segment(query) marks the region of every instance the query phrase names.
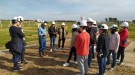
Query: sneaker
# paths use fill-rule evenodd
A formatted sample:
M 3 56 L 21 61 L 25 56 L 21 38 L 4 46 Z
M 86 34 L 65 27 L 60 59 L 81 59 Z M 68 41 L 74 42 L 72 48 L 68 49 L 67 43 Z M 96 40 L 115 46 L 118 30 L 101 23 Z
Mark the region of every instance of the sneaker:
M 52 52 L 52 49 L 50 49 L 50 52 Z
M 102 74 L 105 75 L 105 73 Z
M 73 61 L 74 64 L 77 64 L 77 61 Z
M 118 60 L 117 58 L 116 62 L 120 62 L 119 58 Z
M 14 67 L 13 70 L 14 72 L 21 71 L 21 69 L 17 67 Z
M 120 62 L 120 65 L 124 65 L 124 63 L 122 62 Z
M 110 71 L 113 71 L 114 69 L 115 68 L 111 68 Z
M 65 64 L 62 65 L 64 66 L 69 66 L 69 63 L 65 63 Z
M 27 64 L 29 63 L 27 62 L 21 62 L 22 65 Z

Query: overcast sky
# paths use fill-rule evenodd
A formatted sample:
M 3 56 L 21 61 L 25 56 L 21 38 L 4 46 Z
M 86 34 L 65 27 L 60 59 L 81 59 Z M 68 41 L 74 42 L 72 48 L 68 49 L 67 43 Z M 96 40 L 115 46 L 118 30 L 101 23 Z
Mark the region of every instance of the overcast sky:
M 88 17 L 90 17 L 96 20 L 103 20 L 107 17 L 116 17 L 121 20 L 130 20 L 135 19 L 135 0 L 0 0 L 0 19 L 10 19 L 14 17 L 15 16 L 22 16 L 26 19 L 34 19 L 51 20 L 56 20 L 60 19 L 69 20 L 79 20 L 81 16 Z

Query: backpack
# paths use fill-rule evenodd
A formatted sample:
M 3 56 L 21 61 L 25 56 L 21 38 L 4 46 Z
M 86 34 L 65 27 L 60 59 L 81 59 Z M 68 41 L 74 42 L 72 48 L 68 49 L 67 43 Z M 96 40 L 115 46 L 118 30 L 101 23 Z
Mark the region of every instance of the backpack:
M 8 41 L 5 45 L 6 49 L 10 49 L 11 47 L 11 41 Z

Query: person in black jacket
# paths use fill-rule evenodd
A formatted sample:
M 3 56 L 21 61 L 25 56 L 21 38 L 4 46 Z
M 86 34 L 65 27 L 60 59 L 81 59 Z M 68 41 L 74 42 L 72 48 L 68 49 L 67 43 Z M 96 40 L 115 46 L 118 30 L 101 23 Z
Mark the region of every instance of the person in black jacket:
M 57 30 L 55 26 L 55 22 L 53 21 L 51 26 L 49 27 L 48 31 L 50 39 L 50 51 L 51 53 L 53 48 L 55 51 L 55 43 L 57 34 Z
M 109 50 L 109 35 L 107 34 L 108 26 L 106 24 L 102 24 L 100 29 L 99 32 L 100 34 L 98 40 L 97 46 L 97 50 L 95 51 L 97 51 L 97 55 L 99 67 L 99 75 L 104 75 L 105 74 L 106 64 L 106 58 L 108 54 Z
M 14 71 L 18 71 L 21 70 L 21 66 L 18 65 L 18 62 L 22 52 L 23 48 L 23 41 L 22 40 L 25 36 L 21 30 L 18 26 L 20 25 L 20 22 L 16 19 L 12 19 L 12 25 L 9 29 L 9 31 L 11 38 L 11 45 L 10 52 L 12 53 L 13 57 L 13 61 L 14 65 L 13 69 Z

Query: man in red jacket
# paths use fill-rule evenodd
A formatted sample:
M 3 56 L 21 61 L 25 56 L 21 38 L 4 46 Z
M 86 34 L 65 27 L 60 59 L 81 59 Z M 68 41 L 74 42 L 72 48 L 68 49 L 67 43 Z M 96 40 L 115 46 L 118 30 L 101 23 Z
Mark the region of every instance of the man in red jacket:
M 128 33 L 128 26 L 129 26 L 128 22 L 123 22 L 121 25 L 121 30 L 119 31 L 120 39 L 120 43 L 117 55 L 117 62 L 121 61 L 120 62 L 120 66 L 121 65 L 125 64 L 123 63 L 124 57 L 124 52 L 127 45 L 127 39 L 129 34 Z M 121 55 L 121 60 L 119 60 L 119 58 Z
M 86 21 L 85 22 L 84 20 L 80 22 L 79 31 L 80 32 L 77 36 L 74 44 L 76 49 L 77 59 L 78 64 L 80 71 L 80 75 L 87 75 L 88 71 L 88 58 L 89 50 L 90 36 L 86 31 L 87 24 Z

